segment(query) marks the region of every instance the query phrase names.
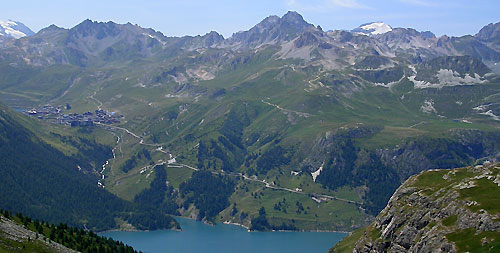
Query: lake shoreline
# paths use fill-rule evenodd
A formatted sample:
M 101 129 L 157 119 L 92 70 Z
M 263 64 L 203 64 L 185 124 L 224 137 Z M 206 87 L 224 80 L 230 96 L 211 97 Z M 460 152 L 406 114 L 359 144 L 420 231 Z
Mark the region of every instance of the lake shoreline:
M 330 230 L 276 230 L 264 231 L 252 230 L 247 226 L 239 223 L 228 221 L 216 222 L 215 224 L 204 221 L 200 221 L 189 217 L 177 216 L 173 216 L 174 218 L 178 218 L 176 217 L 192 220 L 201 222 L 208 225 L 214 226 L 217 224 L 222 224 L 238 226 L 247 229 L 248 232 L 319 232 L 332 233 L 330 232 L 339 233 L 349 234 L 353 232 L 346 231 Z
M 175 216 L 171 215 L 174 219 L 179 218 L 191 220 L 201 222 L 207 225 L 214 226 L 218 224 L 223 224 L 237 226 L 244 228 L 249 232 L 307 232 L 330 233 L 342 233 L 348 235 L 353 233 L 348 231 L 328 230 L 276 230 L 264 231 L 252 230 L 247 226 L 239 223 L 227 221 L 212 223 L 204 221 L 197 220 L 193 218 L 181 216 Z M 148 230 L 130 229 L 122 228 L 118 228 L 107 230 L 96 232 L 99 234 L 118 231 L 123 232 L 147 232 L 164 230 L 179 231 L 184 231 L 182 227 L 180 229 L 174 228 L 176 229 L 164 229 Z
M 353 232 L 342 231 L 330 230 L 274 230 L 266 231 L 250 230 L 250 228 L 242 224 L 228 221 L 220 222 L 220 223 L 225 224 L 239 226 L 244 228 L 248 230 L 248 232 L 320 232 L 331 233 L 329 232 L 340 233 L 349 234 Z
M 112 229 L 95 232 L 98 234 L 101 234 L 111 232 L 144 232 L 161 231 L 167 231 L 165 230 L 174 231 L 183 231 L 182 227 L 181 229 L 174 228 L 176 229 L 170 229 L 164 228 L 166 229 L 147 230 L 132 229 L 118 228 L 114 228 L 116 229 Z

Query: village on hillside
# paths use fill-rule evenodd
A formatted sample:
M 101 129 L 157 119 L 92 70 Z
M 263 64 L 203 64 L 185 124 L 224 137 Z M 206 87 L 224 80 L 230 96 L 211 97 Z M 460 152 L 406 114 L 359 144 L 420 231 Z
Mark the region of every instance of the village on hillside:
M 64 114 L 64 111 L 67 111 L 71 109 L 71 105 L 67 104 L 64 106 L 57 106 L 45 105 L 41 107 L 21 111 L 25 114 L 31 116 L 39 118 L 37 119 L 49 120 L 53 121 L 58 124 L 65 125 L 69 125 L 73 127 L 79 126 L 83 127 L 88 126 L 93 126 L 95 123 L 108 124 L 120 123 L 120 119 L 123 118 L 123 115 L 119 115 L 114 112 L 109 112 L 105 110 L 96 110 L 93 112 L 86 112 L 81 114 L 77 113 L 70 113 Z

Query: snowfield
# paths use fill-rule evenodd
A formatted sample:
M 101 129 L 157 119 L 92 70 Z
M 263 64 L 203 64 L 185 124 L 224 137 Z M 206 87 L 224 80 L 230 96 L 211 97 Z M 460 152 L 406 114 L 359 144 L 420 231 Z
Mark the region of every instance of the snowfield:
M 414 69 L 414 75 L 407 78 L 414 83 L 414 89 L 435 88 L 441 88 L 447 86 L 469 85 L 480 84 L 487 82 L 484 78 L 480 76 L 475 72 L 473 77 L 467 73 L 464 77 L 461 77 L 459 73 L 455 71 L 448 69 L 440 69 L 436 75 L 437 79 L 438 79 L 438 83 L 433 83 L 421 80 L 415 80 L 417 73 Z
M 353 30 L 353 32 L 355 32 L 359 34 L 367 35 L 367 36 L 371 35 L 375 35 L 382 34 L 392 31 L 392 27 L 382 22 L 374 22 L 366 24 L 365 24 Z
M 20 22 L 10 20 L 8 21 L 0 21 L 0 36 L 4 36 L 13 38 L 18 39 L 26 36 L 30 36 L 34 34 L 34 32 L 30 30 L 30 29 Z

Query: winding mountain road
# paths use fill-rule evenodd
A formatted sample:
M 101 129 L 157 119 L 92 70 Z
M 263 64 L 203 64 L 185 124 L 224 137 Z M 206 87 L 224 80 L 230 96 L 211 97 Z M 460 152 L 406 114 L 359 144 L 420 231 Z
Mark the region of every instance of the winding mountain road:
M 212 171 L 213 174 L 219 175 L 223 175 L 235 177 L 239 176 L 245 180 L 250 181 L 257 182 L 265 185 L 266 188 L 283 191 L 294 193 L 298 194 L 309 195 L 316 198 L 324 198 L 332 200 L 336 200 L 346 202 L 351 204 L 362 205 L 362 203 L 356 201 L 340 198 L 333 196 L 317 193 L 309 193 L 300 191 L 295 189 L 291 189 L 272 185 L 264 180 L 260 180 L 256 178 L 252 178 L 245 175 L 241 173 L 233 173 L 222 171 Z M 123 131 L 139 140 L 138 144 L 142 145 L 158 147 L 158 148 L 154 150 L 170 155 L 172 154 L 166 151 L 161 148 L 163 144 L 151 143 L 145 143 L 143 138 L 129 130 L 125 128 L 110 125 L 101 123 L 96 124 L 105 128 L 117 129 Z M 149 165 L 142 168 L 139 173 L 143 173 L 148 170 L 151 170 L 157 166 L 167 164 L 177 167 L 185 167 L 198 172 L 199 169 L 186 164 L 176 162 L 174 163 L 168 163 L 162 160 L 161 160 L 153 165 Z M 109 159 L 106 164 L 102 166 L 108 165 Z
M 94 97 L 97 93 L 97 89 L 93 94 L 88 96 L 87 98 L 91 100 L 92 100 L 92 102 L 96 104 L 98 110 L 101 110 L 102 109 L 103 103 L 99 100 Z
M 289 113 L 294 113 L 300 116 L 302 116 L 306 118 L 313 116 L 313 115 L 308 113 L 302 112 L 300 112 L 283 108 L 278 105 L 267 102 L 263 100 L 261 100 L 261 102 L 274 107 L 282 111 Z

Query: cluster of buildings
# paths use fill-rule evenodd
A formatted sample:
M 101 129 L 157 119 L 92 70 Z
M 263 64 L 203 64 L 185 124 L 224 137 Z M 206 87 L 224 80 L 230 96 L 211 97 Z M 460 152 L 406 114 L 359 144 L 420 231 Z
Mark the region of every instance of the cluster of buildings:
M 70 109 L 69 105 L 56 107 L 48 105 L 23 111 L 25 114 L 36 117 L 40 119 L 47 120 L 53 120 L 58 124 L 76 126 L 92 126 L 96 123 L 108 124 L 119 123 L 121 118 L 123 118 L 123 115 L 119 115 L 113 112 L 109 112 L 105 110 L 96 110 L 93 112 L 86 112 L 82 114 L 75 113 L 63 114 L 64 109 Z

